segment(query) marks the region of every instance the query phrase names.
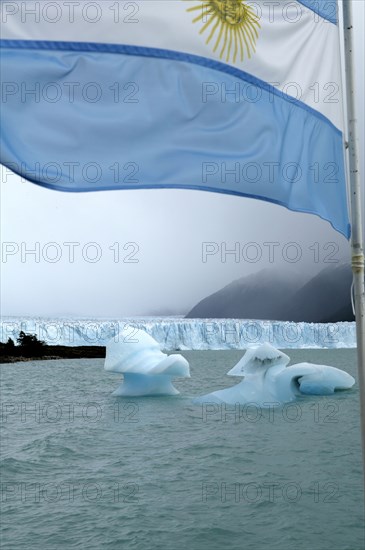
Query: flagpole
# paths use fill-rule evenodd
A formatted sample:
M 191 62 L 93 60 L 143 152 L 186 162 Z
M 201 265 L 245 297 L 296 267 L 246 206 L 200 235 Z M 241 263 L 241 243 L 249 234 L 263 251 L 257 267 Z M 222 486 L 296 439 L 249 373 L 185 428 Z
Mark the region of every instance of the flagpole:
M 355 95 L 353 31 L 352 0 L 343 0 L 343 17 L 345 48 L 345 59 L 348 129 L 348 143 L 349 161 L 352 233 L 351 243 L 355 306 L 357 345 L 358 379 L 360 398 L 361 430 L 363 458 L 364 492 L 365 490 L 365 321 L 364 314 L 365 310 L 364 285 L 364 252 L 362 226 L 362 207 L 359 162 L 359 149 L 357 131 L 357 124 L 355 104 Z

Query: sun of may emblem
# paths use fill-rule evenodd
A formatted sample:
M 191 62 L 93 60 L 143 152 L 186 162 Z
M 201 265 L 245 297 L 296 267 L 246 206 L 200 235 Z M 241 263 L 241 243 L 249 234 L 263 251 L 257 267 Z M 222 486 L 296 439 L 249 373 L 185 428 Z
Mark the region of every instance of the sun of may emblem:
M 238 55 L 242 62 L 247 54 L 248 58 L 256 51 L 255 46 L 259 35 L 257 30 L 260 28 L 259 19 L 252 6 L 246 4 L 244 0 L 206 0 L 198 5 L 187 9 L 188 13 L 197 11 L 200 13 L 193 19 L 193 23 L 200 22 L 204 23 L 199 33 L 209 32 L 206 42 L 208 45 L 214 38 L 214 44 L 213 51 L 215 52 L 219 49 L 220 60 L 224 58 L 227 63 L 232 59 L 236 62 Z

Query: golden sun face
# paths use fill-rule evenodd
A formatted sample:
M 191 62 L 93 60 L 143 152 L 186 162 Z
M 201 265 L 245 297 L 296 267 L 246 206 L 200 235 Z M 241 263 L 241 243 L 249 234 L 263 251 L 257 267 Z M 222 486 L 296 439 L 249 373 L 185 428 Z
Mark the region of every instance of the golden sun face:
M 197 11 L 201 12 L 193 19 L 193 23 L 200 22 L 204 23 L 200 30 L 200 34 L 209 32 L 206 42 L 208 45 L 214 38 L 214 43 L 213 52 L 220 50 L 219 57 L 227 62 L 233 60 L 234 64 L 238 57 L 242 62 L 247 54 L 248 59 L 255 51 L 256 42 L 259 36 L 258 31 L 261 27 L 259 23 L 259 18 L 252 7 L 243 0 L 206 0 L 193 7 L 187 9 L 188 13 Z

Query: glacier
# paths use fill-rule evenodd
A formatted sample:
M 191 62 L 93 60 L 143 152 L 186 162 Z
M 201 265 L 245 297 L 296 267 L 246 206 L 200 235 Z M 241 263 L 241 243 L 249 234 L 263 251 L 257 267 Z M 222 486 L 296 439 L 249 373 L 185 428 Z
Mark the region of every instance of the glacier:
M 0 328 L 0 342 L 6 342 L 9 338 L 16 339 L 20 331 L 33 334 L 50 345 L 81 346 L 105 346 L 110 339 L 115 337 L 126 327 L 131 333 L 140 328 L 155 339 L 165 351 L 186 350 L 209 350 L 244 349 L 267 342 L 276 347 L 284 349 L 307 348 L 356 348 L 356 330 L 354 322 L 343 322 L 330 324 L 231 319 L 186 319 L 178 317 L 107 319 L 90 319 L 26 317 L 2 317 Z
M 172 378 L 190 377 L 189 363 L 183 356 L 176 354 L 168 356 L 161 351 L 158 342 L 144 331 L 140 329 L 131 334 L 129 328 L 124 328 L 116 337 L 111 339 L 106 346 L 106 356 L 104 368 L 107 372 L 122 373 L 124 378 L 118 389 L 113 392 L 113 396 L 129 396 L 133 397 L 142 396 L 175 395 L 179 393 L 172 384 Z
M 267 342 L 262 345 L 254 348 L 248 349 L 243 357 L 227 374 L 231 376 L 239 376 L 244 377 L 243 381 L 234 386 L 213 392 L 195 399 L 194 404 L 204 404 L 255 405 L 261 408 L 267 408 L 273 406 L 278 406 L 293 401 L 302 395 L 329 395 L 338 390 L 350 389 L 356 383 L 352 376 L 341 370 L 330 366 L 307 363 L 301 363 L 286 367 L 291 360 L 286 354 L 276 349 Z

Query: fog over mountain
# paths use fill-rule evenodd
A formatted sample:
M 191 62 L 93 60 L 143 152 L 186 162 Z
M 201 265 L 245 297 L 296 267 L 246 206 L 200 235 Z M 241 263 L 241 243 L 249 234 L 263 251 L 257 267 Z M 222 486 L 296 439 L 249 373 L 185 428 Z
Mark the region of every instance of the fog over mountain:
M 285 275 L 266 268 L 258 273 L 234 281 L 217 292 L 200 301 L 188 314 L 187 318 L 231 318 L 276 320 L 283 321 L 329 322 L 354 321 L 351 304 L 351 289 L 352 275 L 350 266 L 344 265 L 327 267 L 305 284 L 301 276 Z

